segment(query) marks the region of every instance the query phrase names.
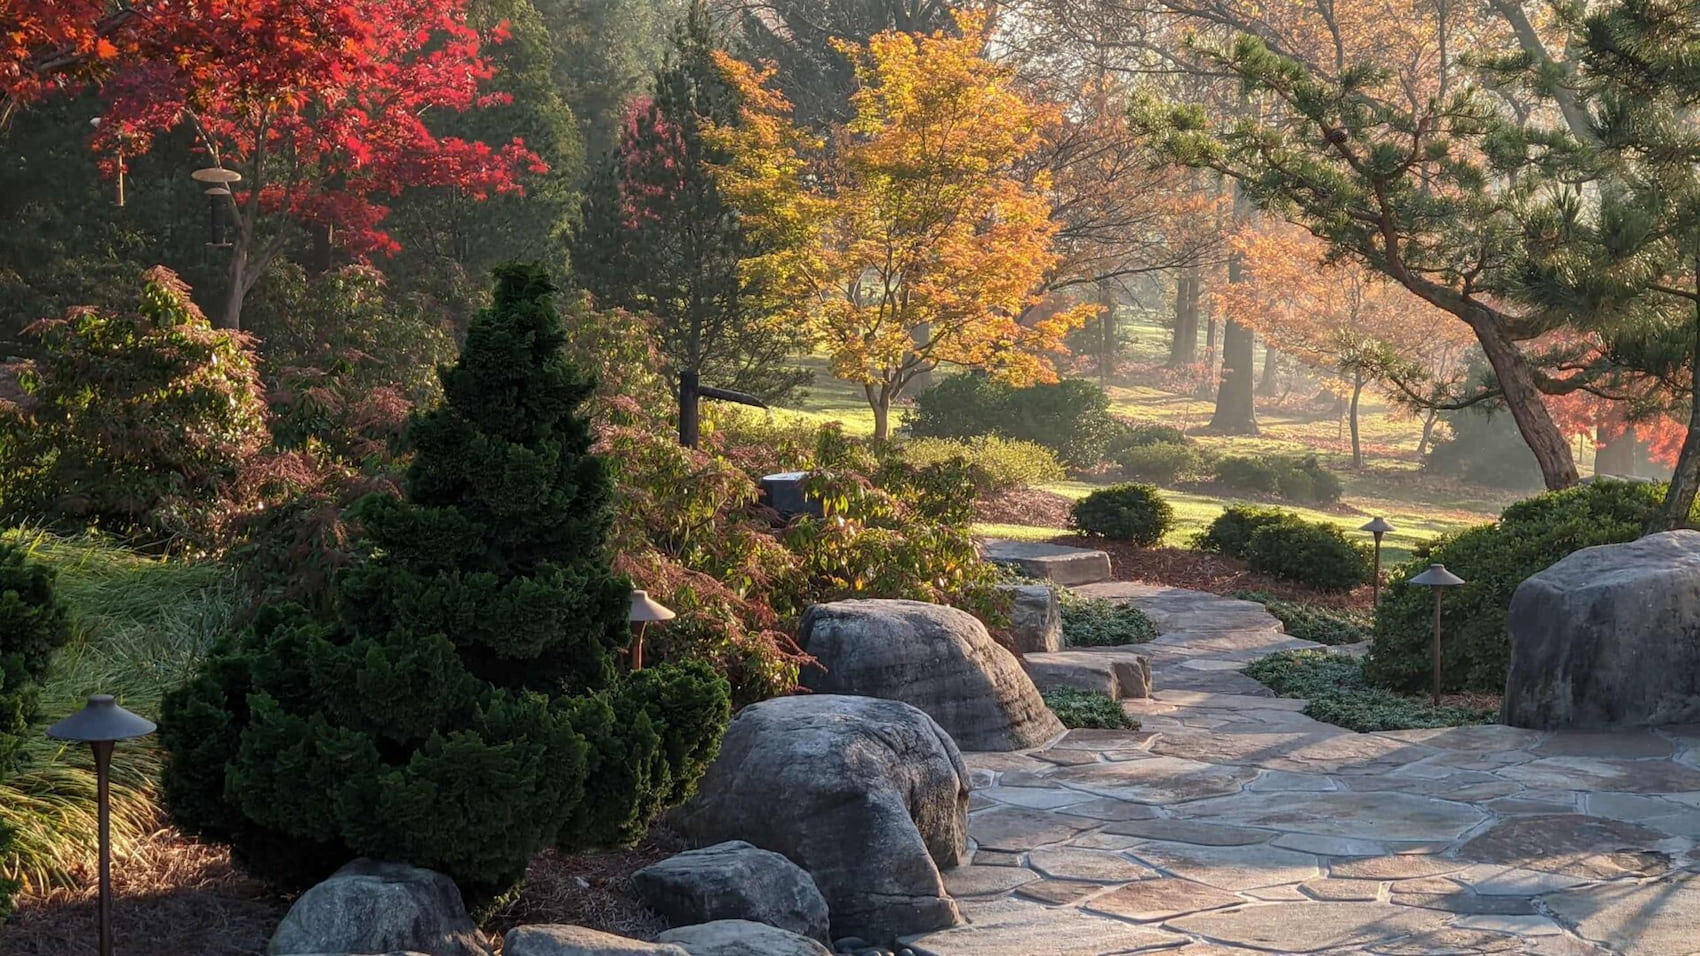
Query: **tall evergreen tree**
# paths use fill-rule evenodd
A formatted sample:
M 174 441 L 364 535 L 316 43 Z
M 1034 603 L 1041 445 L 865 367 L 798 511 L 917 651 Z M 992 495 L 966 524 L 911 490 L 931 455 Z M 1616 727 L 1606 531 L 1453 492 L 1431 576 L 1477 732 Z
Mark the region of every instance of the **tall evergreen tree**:
M 679 0 L 534 0 L 552 39 L 554 84 L 577 117 L 587 156 L 603 157 L 618 144 L 627 104 L 643 93 L 654 70 L 662 64 L 668 47 L 669 27 L 678 19 Z
M 810 378 L 786 361 L 806 349 L 808 339 L 802 324 L 776 321 L 766 279 L 744 263 L 770 251 L 723 195 L 714 171 L 729 161 L 706 134 L 712 127 L 738 124 L 738 98 L 714 61 L 715 43 L 706 9 L 698 2 L 679 28 L 668 63 L 655 74 L 653 96 L 632 105 L 618 148 L 589 187 L 572 249 L 575 278 L 602 305 L 652 314 L 660 320 L 661 345 L 672 377 L 694 369 L 706 383 L 771 399 L 782 397 Z
M 370 497 L 355 509 L 369 536 L 368 559 L 339 578 L 334 619 L 315 622 L 299 607 L 270 610 L 251 630 L 218 646 L 196 679 L 164 702 L 161 737 L 170 757 L 163 788 L 174 818 L 192 832 L 231 842 L 240 859 L 258 874 L 289 885 L 312 881 L 356 855 L 404 861 L 446 872 L 474 893 L 501 890 L 518 879 L 531 855 L 553 843 L 613 845 L 635 839 L 656 811 L 685 797 L 715 752 L 729 714 L 726 681 L 701 663 L 657 666 L 618 678 L 615 653 L 628 642 L 628 582 L 611 571 L 607 545 L 612 487 L 605 462 L 590 453 L 593 434 L 578 409 L 592 388 L 563 358 L 564 333 L 540 266 L 498 269 L 493 305 L 475 318 L 460 360 L 441 372 L 445 403 L 415 421 L 409 434 L 416 451 L 403 498 Z

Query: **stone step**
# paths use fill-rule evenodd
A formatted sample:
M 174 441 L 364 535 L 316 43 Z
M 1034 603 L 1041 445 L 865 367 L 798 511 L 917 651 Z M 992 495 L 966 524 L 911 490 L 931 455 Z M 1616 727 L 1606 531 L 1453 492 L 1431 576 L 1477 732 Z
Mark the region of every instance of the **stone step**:
M 990 562 L 1015 567 L 1029 577 L 1048 581 L 1061 586 L 1074 586 L 1107 581 L 1112 577 L 1109 556 L 1103 551 L 1008 539 L 987 539 L 982 542 L 983 556 Z

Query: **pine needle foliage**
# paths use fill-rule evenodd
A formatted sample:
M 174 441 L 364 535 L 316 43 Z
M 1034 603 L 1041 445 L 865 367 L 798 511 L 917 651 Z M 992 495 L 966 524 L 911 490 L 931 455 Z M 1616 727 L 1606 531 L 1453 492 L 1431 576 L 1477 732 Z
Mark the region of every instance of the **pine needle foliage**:
M 447 873 L 477 897 L 515 884 L 533 854 L 553 844 L 619 845 L 636 839 L 659 810 L 684 798 L 715 753 L 729 713 L 725 680 L 701 663 L 657 667 L 620 677 L 615 655 L 628 641 L 628 581 L 612 572 L 607 544 L 613 487 L 604 461 L 590 453 L 594 435 L 579 409 L 594 387 L 563 358 L 564 334 L 547 276 L 539 266 L 498 268 L 493 303 L 474 320 L 459 362 L 441 371 L 445 404 L 415 420 L 408 437 L 416 451 L 403 498 L 369 497 L 354 508 L 369 538 L 365 559 L 339 576 L 333 615 L 318 620 L 299 606 L 267 608 L 249 630 L 219 645 L 193 682 L 165 700 L 161 735 L 169 757 L 163 784 L 167 806 L 186 830 L 227 841 L 252 872 L 283 885 L 303 885 L 360 855 L 408 862 Z

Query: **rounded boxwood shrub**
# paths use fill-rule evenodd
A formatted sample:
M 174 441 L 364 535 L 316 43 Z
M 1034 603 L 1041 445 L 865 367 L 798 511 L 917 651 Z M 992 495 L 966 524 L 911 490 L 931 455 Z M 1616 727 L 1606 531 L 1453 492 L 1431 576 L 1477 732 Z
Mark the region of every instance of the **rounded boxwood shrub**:
M 1610 481 L 1601 481 L 1527 498 L 1508 507 L 1497 523 L 1475 527 L 1418 547 L 1410 561 L 1394 569 L 1381 594 L 1366 672 L 1377 685 L 1413 692 L 1428 689 L 1431 679 L 1431 645 L 1433 630 L 1433 591 L 1409 584 L 1409 579 L 1437 562 L 1465 580 L 1467 584 L 1447 589 L 1442 600 L 1442 669 L 1444 690 L 1502 693 L 1509 666 L 1508 610 L 1513 592 L 1522 581 L 1581 548 L 1638 539 L 1663 501 L 1664 485 Z
M 1340 529 L 1332 525 L 1299 521 L 1282 521 L 1264 525 L 1253 532 L 1246 546 L 1246 561 L 1252 571 L 1326 592 L 1345 592 L 1370 581 L 1371 564 L 1365 549 L 1360 545 L 1348 540 Z
M 1272 494 L 1291 501 L 1314 504 L 1330 504 L 1338 501 L 1344 490 L 1343 482 L 1314 456 L 1299 458 L 1253 458 L 1241 456 L 1224 456 L 1215 465 L 1215 479 L 1227 487 L 1245 492 Z
M 1185 445 L 1190 441 L 1181 429 L 1173 426 L 1157 423 L 1141 423 L 1128 426 L 1115 440 L 1113 446 L 1117 451 L 1129 448 L 1156 445 Z
M 1109 398 L 1103 389 L 1091 381 L 1071 379 L 1019 388 L 994 381 L 977 372 L 947 378 L 917 395 L 904 423 L 915 437 L 966 438 L 992 433 L 1009 439 L 1035 442 L 1052 450 L 1063 464 L 1075 467 L 1089 467 L 1101 463 L 1118 424 L 1109 413 Z
M 1201 470 L 1202 462 L 1199 453 L 1190 444 L 1156 443 L 1131 446 L 1120 451 L 1115 457 L 1116 462 L 1128 477 L 1164 484 L 1171 484 L 1180 478 L 1192 476 Z
M 1194 538 L 1194 545 L 1197 549 L 1220 553 L 1226 556 L 1244 560 L 1247 555 L 1247 547 L 1253 534 L 1260 528 L 1274 524 L 1303 522 L 1297 514 L 1276 508 L 1247 505 L 1236 505 L 1226 508 L 1206 529 Z
M 23 737 L 38 714 L 38 692 L 56 650 L 69 641 L 71 630 L 68 608 L 56 595 L 53 570 L 29 559 L 23 547 L 0 540 L 0 779 L 15 769 Z M 10 914 L 19 882 L 0 874 L 0 923 Z M 13 840 L 13 832 L 0 820 L 0 859 L 6 859 Z
M 1215 469 L 1215 477 L 1218 482 L 1236 490 L 1274 494 L 1279 491 L 1279 473 L 1275 466 L 1268 460 L 1229 455 L 1218 460 Z
M 1130 542 L 1140 546 L 1157 545 L 1173 524 L 1173 510 L 1152 485 L 1125 483 L 1096 490 L 1074 504 L 1071 515 L 1071 525 L 1083 534 Z
M 362 559 L 336 577 L 331 614 L 319 619 L 297 605 L 268 606 L 248 630 L 218 643 L 192 682 L 166 696 L 160 739 L 169 756 L 161 784 L 171 815 L 188 832 L 230 843 L 237 860 L 257 875 L 291 887 L 312 883 L 357 855 L 406 862 L 447 873 L 475 897 L 498 892 L 518 881 L 531 857 L 549 845 L 616 845 L 633 841 L 658 811 L 685 798 L 715 753 L 729 714 L 727 682 L 704 664 L 662 665 L 619 676 L 614 657 L 628 642 L 629 581 L 613 573 L 607 544 L 613 489 L 605 461 L 590 452 L 595 437 L 579 409 L 593 389 L 563 358 L 564 329 L 552 305 L 550 281 L 539 266 L 499 268 L 492 305 L 473 319 L 460 360 L 441 373 L 445 402 L 409 427 L 414 456 L 401 498 L 369 496 L 353 509 L 366 534 Z
M 1004 439 L 992 434 L 965 439 L 914 438 L 897 445 L 897 455 L 904 463 L 921 468 L 958 459 L 966 465 L 977 491 L 981 493 L 997 492 L 1065 478 L 1066 474 L 1051 450 L 1034 442 Z

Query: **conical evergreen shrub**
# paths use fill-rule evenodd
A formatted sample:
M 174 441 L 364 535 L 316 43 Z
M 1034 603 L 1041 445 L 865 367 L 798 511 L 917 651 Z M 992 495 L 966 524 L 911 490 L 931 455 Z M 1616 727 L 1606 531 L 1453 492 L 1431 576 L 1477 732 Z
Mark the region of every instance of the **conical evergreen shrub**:
M 164 702 L 160 736 L 170 756 L 162 785 L 176 822 L 193 832 L 231 843 L 238 859 L 256 874 L 287 885 L 310 883 L 359 854 L 445 871 L 473 893 L 499 891 L 519 879 L 530 856 L 548 845 L 613 845 L 635 839 L 658 810 L 685 797 L 714 754 L 729 715 L 726 681 L 702 663 L 657 667 L 620 678 L 615 651 L 628 643 L 629 582 L 612 573 L 605 540 L 611 520 L 612 483 L 578 407 L 592 389 L 563 359 L 564 336 L 544 271 L 531 265 L 497 269 L 493 305 L 474 319 L 458 364 L 441 371 L 445 402 L 409 428 L 415 453 L 403 499 L 370 497 L 355 507 L 369 540 L 369 557 L 339 577 L 331 620 L 316 620 L 299 606 L 270 609 L 249 630 L 217 647 L 196 679 Z

